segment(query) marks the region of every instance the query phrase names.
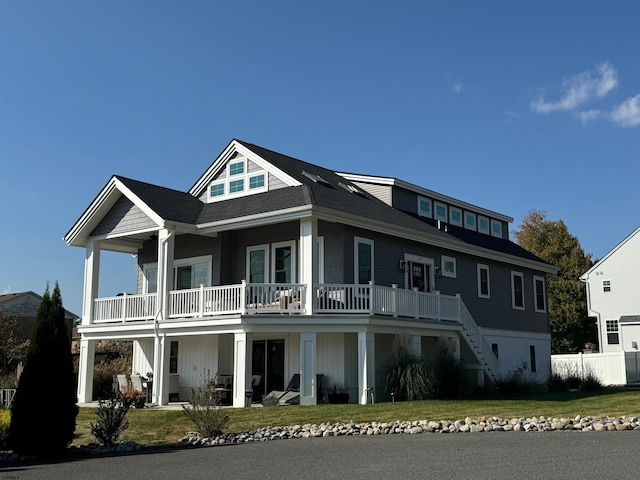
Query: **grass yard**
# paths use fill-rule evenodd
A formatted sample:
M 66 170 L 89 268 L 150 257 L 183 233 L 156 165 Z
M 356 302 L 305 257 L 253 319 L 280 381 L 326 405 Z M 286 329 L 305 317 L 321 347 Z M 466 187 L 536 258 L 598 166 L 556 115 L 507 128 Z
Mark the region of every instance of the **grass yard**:
M 447 401 L 420 401 L 414 402 L 380 403 L 373 405 L 330 405 L 227 409 L 231 420 L 228 431 L 235 432 L 267 426 L 281 426 L 310 423 L 315 424 L 326 422 L 358 422 L 408 420 L 459 420 L 468 416 L 473 418 L 490 417 L 513 418 L 539 416 L 551 417 L 600 416 L 640 416 L 640 391 L 628 391 L 613 389 L 600 392 L 572 392 L 486 399 L 478 399 Z M 142 444 L 173 443 L 195 428 L 179 410 L 130 409 L 127 415 L 130 426 L 121 437 L 123 441 L 132 440 Z M 95 441 L 90 431 L 90 422 L 96 422 L 95 408 L 81 408 L 77 420 L 75 445 L 87 444 Z

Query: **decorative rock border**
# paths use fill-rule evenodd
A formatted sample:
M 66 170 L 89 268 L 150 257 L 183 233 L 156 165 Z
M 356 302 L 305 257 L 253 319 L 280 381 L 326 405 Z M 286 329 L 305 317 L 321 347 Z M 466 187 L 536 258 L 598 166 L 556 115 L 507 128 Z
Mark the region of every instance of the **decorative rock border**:
M 463 420 L 451 421 L 434 421 L 430 420 L 356 423 L 352 421 L 348 423 L 330 423 L 297 425 L 278 427 L 265 427 L 254 431 L 248 430 L 236 433 L 228 433 L 212 438 L 202 438 L 198 432 L 189 432 L 174 445 L 141 445 L 134 442 L 124 442 L 112 447 L 102 447 L 97 444 L 92 444 L 68 448 L 68 456 L 90 456 L 111 454 L 115 455 L 140 452 L 145 450 L 209 446 L 301 438 L 311 438 L 335 436 L 442 433 L 469 433 L 513 431 L 518 432 L 534 432 L 559 431 L 590 432 L 640 430 L 640 419 L 636 417 L 600 417 L 548 418 L 541 416 L 537 417 L 503 419 L 496 417 L 473 419 L 468 417 Z M 35 461 L 35 457 L 19 456 L 10 451 L 0 452 L 0 464 Z
M 611 431 L 640 430 L 640 420 L 636 417 L 597 417 L 549 418 L 539 417 L 502 419 L 497 417 L 474 419 L 468 417 L 463 420 L 453 421 L 428 421 L 430 420 L 356 423 L 331 423 L 296 425 L 284 427 L 266 427 L 253 431 L 247 430 L 237 433 L 228 433 L 212 438 L 202 438 L 198 432 L 189 432 L 178 442 L 178 446 L 208 446 L 277 440 L 296 438 L 310 438 L 334 436 L 363 435 L 442 433 L 471 433 L 508 431 L 525 432 L 558 431 L 563 430 L 583 432 L 594 431 Z

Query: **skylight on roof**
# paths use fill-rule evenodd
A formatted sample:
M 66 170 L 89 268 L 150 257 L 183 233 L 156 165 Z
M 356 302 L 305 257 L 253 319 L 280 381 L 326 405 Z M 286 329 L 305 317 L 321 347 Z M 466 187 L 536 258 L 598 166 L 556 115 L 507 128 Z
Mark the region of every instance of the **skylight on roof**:
M 320 176 L 320 175 L 303 171 L 302 174 L 303 175 L 316 183 L 321 183 L 327 185 L 330 183 Z
M 359 195 L 363 195 L 363 192 L 354 186 L 349 184 L 345 184 L 339 181 L 338 185 L 350 193 L 358 194 Z

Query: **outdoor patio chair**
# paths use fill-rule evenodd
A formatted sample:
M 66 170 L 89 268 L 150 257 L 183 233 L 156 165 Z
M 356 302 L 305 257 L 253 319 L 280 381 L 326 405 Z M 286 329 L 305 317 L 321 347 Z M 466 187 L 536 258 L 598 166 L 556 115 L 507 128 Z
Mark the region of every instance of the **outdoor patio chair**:
M 148 401 L 149 394 L 148 390 L 143 384 L 142 377 L 138 374 L 134 374 L 130 376 L 131 384 L 135 390 L 136 390 L 142 393 Z
M 279 391 L 275 390 L 269 393 L 265 398 L 269 398 L 270 397 L 276 399 L 279 405 L 296 405 L 300 403 L 300 374 L 294 374 L 291 379 L 285 391 Z M 316 376 L 317 398 L 319 403 L 320 399 L 321 385 L 323 380 L 324 374 L 317 374 Z

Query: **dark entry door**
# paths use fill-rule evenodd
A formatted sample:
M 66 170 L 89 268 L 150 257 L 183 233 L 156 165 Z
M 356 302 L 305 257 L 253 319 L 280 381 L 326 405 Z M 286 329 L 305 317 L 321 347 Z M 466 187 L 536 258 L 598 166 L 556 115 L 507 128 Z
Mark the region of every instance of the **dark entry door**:
M 283 339 L 268 340 L 257 340 L 253 342 L 252 353 L 252 375 L 261 375 L 261 380 L 259 384 L 254 386 L 253 399 L 259 402 L 263 396 L 274 390 L 284 390 L 285 383 L 284 376 L 284 360 L 285 356 Z

